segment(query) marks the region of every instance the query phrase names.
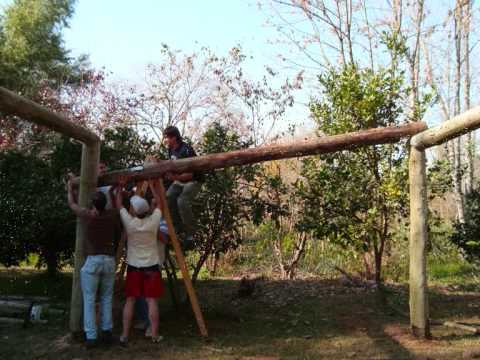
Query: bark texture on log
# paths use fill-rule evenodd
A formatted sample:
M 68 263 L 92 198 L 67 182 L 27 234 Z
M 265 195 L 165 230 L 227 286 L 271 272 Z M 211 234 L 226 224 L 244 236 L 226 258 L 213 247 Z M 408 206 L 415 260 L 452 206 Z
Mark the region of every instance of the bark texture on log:
M 409 169 L 410 195 L 410 231 L 409 248 L 410 262 L 409 266 L 410 296 L 410 322 L 412 331 L 414 335 L 424 338 L 430 337 L 429 316 L 429 309 L 427 288 L 426 265 L 426 245 L 428 240 L 427 219 L 427 202 L 426 169 L 426 160 L 425 151 L 419 150 L 412 146 L 410 150 Z
M 18 116 L 23 119 L 43 126 L 88 144 L 92 144 L 100 141 L 97 135 L 85 128 L 70 121 L 65 117 L 59 114 L 55 113 L 36 103 L 14 93 L 0 86 L 0 111 L 5 114 Z
M 126 176 L 133 180 L 138 181 L 162 177 L 167 173 L 183 173 L 199 171 L 205 171 L 228 167 L 252 164 L 266 161 L 299 157 L 310 155 L 353 149 L 361 146 L 391 143 L 398 141 L 404 137 L 410 137 L 428 128 L 424 122 L 416 122 L 396 127 L 377 128 L 334 136 L 328 136 L 307 140 L 303 140 L 288 144 L 276 145 L 240 150 L 224 153 L 213 154 L 191 158 L 175 160 L 163 160 L 150 166 L 109 172 L 99 178 L 100 183 L 114 185 L 120 176 Z
M 480 127 L 480 106 L 477 106 L 444 122 L 437 126 L 422 132 L 412 137 L 410 144 L 420 150 L 429 148 L 433 146 L 441 144 L 449 140 L 473 130 L 474 130 Z

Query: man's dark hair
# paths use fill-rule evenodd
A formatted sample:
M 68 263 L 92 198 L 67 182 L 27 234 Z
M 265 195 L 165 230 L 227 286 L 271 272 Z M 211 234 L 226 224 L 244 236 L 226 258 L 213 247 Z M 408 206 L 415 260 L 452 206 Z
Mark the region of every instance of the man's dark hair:
M 96 192 L 92 195 L 91 200 L 92 204 L 99 212 L 104 211 L 107 204 L 107 199 L 104 193 L 102 192 Z
M 163 135 L 166 137 L 175 137 L 179 142 L 182 141 L 182 137 L 178 128 L 174 126 L 169 126 L 164 130 Z

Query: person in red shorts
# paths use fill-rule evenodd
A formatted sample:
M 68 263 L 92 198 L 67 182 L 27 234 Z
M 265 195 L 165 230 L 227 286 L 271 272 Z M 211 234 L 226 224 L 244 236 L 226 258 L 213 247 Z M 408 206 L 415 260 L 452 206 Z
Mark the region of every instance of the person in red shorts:
M 136 299 L 143 296 L 147 302 L 153 342 L 158 342 L 163 338 L 158 335 L 158 327 L 159 319 L 157 299 L 164 294 L 164 285 L 162 281 L 159 266 L 159 260 L 157 238 L 157 233 L 162 215 L 159 205 L 151 214 L 148 202 L 143 198 L 136 195 L 130 199 L 131 215 L 123 206 L 122 191 L 118 191 L 116 198 L 117 207 L 120 208 L 120 216 L 127 235 L 127 274 L 125 288 L 126 300 L 123 312 L 123 328 L 120 343 L 126 346 L 133 316 Z M 150 186 L 158 205 L 159 204 L 157 184 L 151 181 Z M 120 188 L 124 186 L 125 182 L 122 178 Z

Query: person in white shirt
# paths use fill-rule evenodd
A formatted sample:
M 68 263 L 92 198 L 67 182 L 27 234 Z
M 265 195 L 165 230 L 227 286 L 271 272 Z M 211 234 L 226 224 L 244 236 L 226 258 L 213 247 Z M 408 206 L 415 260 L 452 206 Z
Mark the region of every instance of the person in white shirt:
M 126 346 L 133 315 L 136 298 L 144 297 L 147 302 L 153 343 L 162 339 L 158 334 L 158 324 L 159 320 L 157 299 L 163 295 L 165 288 L 161 278 L 159 266 L 159 254 L 157 240 L 157 235 L 162 215 L 159 205 L 150 215 L 148 202 L 143 198 L 137 195 L 133 196 L 130 200 L 133 216 L 123 206 L 122 191 L 118 191 L 116 198 L 117 207 L 120 208 L 120 217 L 127 234 L 127 275 L 125 287 L 126 300 L 123 313 L 123 328 L 120 343 Z M 160 204 L 158 197 L 157 183 L 149 182 L 157 204 Z M 121 189 L 125 184 L 123 178 L 119 183 Z

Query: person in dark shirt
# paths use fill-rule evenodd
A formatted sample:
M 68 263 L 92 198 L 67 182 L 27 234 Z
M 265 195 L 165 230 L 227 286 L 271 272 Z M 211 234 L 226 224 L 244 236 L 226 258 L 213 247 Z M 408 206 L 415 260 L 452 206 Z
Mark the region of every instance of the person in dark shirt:
M 183 244 L 184 250 L 189 250 L 193 248 L 193 238 L 196 228 L 196 222 L 192 210 L 192 204 L 195 197 L 201 189 L 202 173 L 184 173 L 182 174 L 167 174 L 166 178 L 170 183 L 166 194 L 169 207 L 175 227 L 179 233 L 184 233 Z M 165 144 L 167 144 L 169 160 L 175 160 L 197 156 L 194 150 L 188 143 L 184 142 L 178 128 L 169 125 L 163 132 Z
M 84 328 L 87 347 L 94 347 L 97 342 L 97 333 L 95 303 L 96 295 L 99 288 L 100 306 L 100 325 L 104 342 L 111 343 L 113 325 L 112 316 L 112 300 L 115 277 L 115 258 L 116 246 L 121 235 L 121 223 L 118 209 L 106 209 L 107 201 L 105 194 L 99 191 L 94 193 L 91 198 L 92 208 L 81 208 L 76 202 L 73 193 L 72 179 L 68 182 L 68 203 L 73 212 L 83 221 L 87 223 L 87 236 L 85 240 L 84 249 L 86 260 L 81 270 L 80 277 L 83 299 Z

